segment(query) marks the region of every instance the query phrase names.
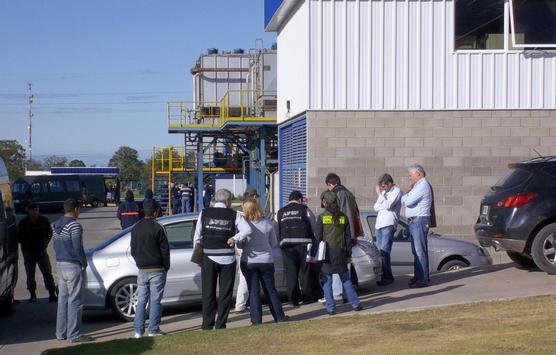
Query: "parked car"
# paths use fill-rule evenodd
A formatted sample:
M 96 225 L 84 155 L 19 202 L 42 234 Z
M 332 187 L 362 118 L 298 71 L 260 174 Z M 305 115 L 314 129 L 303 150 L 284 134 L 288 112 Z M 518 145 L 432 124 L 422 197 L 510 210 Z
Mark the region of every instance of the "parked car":
M 131 321 L 135 314 L 138 270 L 130 253 L 130 227 L 120 232 L 86 252 L 89 267 L 87 269 L 87 285 L 85 295 L 85 309 L 110 309 L 120 318 L 127 321 Z M 199 303 L 201 299 L 201 271 L 199 267 L 190 261 L 195 225 L 198 217 L 197 213 L 161 217 L 158 221 L 165 227 L 171 250 L 171 267 L 167 275 L 167 280 L 162 304 L 175 304 Z M 382 263 L 379 251 L 371 241 L 362 240 L 352 249 L 352 272 L 353 280 L 362 288 L 374 286 L 376 280 L 380 279 Z M 273 252 L 275 263 L 275 277 L 277 289 L 284 294 L 286 285 L 281 250 L 276 248 Z
M 470 266 L 488 265 L 492 265 L 492 259 L 487 250 L 477 245 L 467 241 L 451 239 L 435 233 L 431 232 L 428 237 L 429 257 L 429 272 L 455 270 Z M 392 247 L 391 256 L 392 271 L 394 275 L 413 274 L 414 257 L 412 253 L 411 240 L 407 221 L 402 217 L 399 222 L 396 230 L 394 234 L 394 242 Z M 375 225 L 377 213 L 373 211 L 361 211 L 362 218 L 367 223 L 363 223 L 366 234 L 372 237 L 372 241 L 376 241 L 376 234 Z
M 0 314 L 10 314 L 15 285 L 15 281 L 17 277 L 17 255 L 18 251 L 16 231 L 16 222 L 8 173 L 3 161 L 0 157 Z
M 85 205 L 88 204 L 96 208 L 101 203 L 106 205 L 106 189 L 103 176 L 99 175 L 42 175 L 38 176 L 27 176 L 19 178 L 13 183 L 14 201 L 16 210 L 20 211 L 24 210 L 27 205 L 32 202 L 38 203 L 42 209 L 62 209 L 64 200 L 71 197 L 76 199 Z M 83 197 L 83 189 L 86 188 L 87 194 L 85 200 Z
M 537 267 L 550 274 L 556 274 L 556 157 L 541 157 L 508 165 L 509 171 L 491 189 L 481 201 L 480 214 L 475 227 L 475 233 L 481 245 L 494 247 L 497 251 L 504 250 L 513 261 L 524 267 Z

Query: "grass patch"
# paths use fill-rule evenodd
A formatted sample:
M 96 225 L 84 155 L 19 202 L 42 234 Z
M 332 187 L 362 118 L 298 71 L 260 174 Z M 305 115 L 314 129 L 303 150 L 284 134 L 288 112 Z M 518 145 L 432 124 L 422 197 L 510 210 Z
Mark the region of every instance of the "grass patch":
M 48 355 L 71 354 L 224 354 L 250 354 L 273 353 L 296 354 L 348 353 L 383 354 L 507 354 L 511 353 L 528 354 L 553 353 L 554 347 L 554 336 L 556 325 L 552 311 L 556 308 L 556 300 L 549 296 L 516 300 L 486 302 L 418 311 L 336 317 L 278 324 L 267 324 L 256 327 L 246 327 L 215 331 L 198 331 L 153 338 L 117 340 L 48 351 Z

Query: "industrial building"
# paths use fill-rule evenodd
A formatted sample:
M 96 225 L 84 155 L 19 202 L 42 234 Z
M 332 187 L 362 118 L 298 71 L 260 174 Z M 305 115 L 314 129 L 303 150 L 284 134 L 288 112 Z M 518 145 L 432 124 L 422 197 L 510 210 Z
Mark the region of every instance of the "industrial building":
M 439 232 L 450 234 L 470 234 L 478 215 L 481 198 L 506 171 L 508 163 L 536 156 L 535 150 L 544 155 L 556 154 L 556 4 L 553 0 L 526 1 L 506 0 L 479 1 L 443 0 L 265 0 L 265 29 L 277 33 L 278 46 L 277 111 L 279 143 L 280 205 L 284 204 L 291 189 L 299 189 L 306 193 L 310 207 L 319 208 L 318 195 L 325 188 L 324 178 L 328 172 L 337 172 L 346 186 L 356 195 L 360 208 L 371 208 L 375 199 L 374 186 L 380 173 L 389 172 L 404 190 L 406 185 L 406 167 L 413 163 L 422 163 L 434 188 Z
M 258 189 L 263 207 L 270 211 L 271 201 L 266 197 L 270 187 L 270 175 L 277 170 L 276 105 L 276 48 L 265 49 L 259 39 L 251 50 L 236 49 L 228 52 L 212 48 L 200 56 L 191 70 L 193 78 L 193 97 L 190 101 L 168 102 L 167 107 L 168 131 L 172 134 L 181 134 L 184 138 L 184 145 L 179 147 L 154 147 L 152 158 L 152 187 L 167 213 L 171 214 L 170 186 L 172 182 L 195 181 L 196 191 L 196 210 L 200 211 L 203 207 L 203 189 L 208 184 L 214 188 L 228 187 L 239 196 L 246 187 Z

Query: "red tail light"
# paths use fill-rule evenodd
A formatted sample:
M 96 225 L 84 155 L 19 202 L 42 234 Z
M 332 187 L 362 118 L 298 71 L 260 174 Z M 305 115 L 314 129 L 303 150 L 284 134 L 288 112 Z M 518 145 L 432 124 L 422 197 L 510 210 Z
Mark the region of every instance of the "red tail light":
M 523 206 L 531 201 L 537 197 L 539 193 L 520 193 L 515 195 L 510 196 L 501 201 L 497 203 L 497 207 L 506 208 L 518 208 Z

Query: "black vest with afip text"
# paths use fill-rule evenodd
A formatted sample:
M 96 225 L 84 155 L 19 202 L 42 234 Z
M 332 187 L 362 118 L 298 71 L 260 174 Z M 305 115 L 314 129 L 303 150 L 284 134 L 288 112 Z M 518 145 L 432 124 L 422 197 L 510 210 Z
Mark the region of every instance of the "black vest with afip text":
M 227 240 L 236 234 L 236 229 L 235 224 L 237 212 L 231 209 L 227 208 L 210 207 L 203 210 L 201 220 L 202 226 L 203 252 L 207 255 L 235 255 L 235 248 L 227 245 Z
M 291 202 L 287 205 L 278 211 L 277 218 L 279 225 L 279 234 L 280 246 L 312 243 L 314 238 L 310 222 L 308 217 L 307 206 L 300 203 Z

